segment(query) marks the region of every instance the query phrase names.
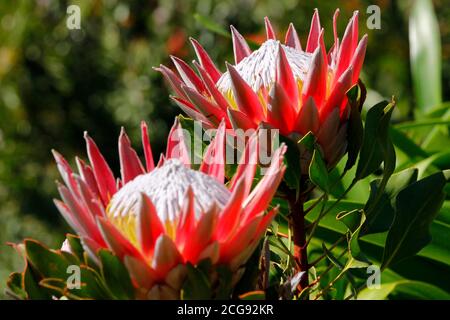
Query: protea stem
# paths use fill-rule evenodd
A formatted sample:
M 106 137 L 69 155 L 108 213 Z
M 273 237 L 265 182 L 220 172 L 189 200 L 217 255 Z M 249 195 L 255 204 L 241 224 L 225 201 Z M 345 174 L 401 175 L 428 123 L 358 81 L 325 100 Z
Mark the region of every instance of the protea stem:
M 298 288 L 299 292 L 308 287 L 308 270 L 309 266 L 308 264 L 307 247 L 305 225 L 305 214 L 303 206 L 304 204 L 304 196 L 297 196 L 295 190 L 291 191 L 288 197 L 290 214 L 290 218 L 291 228 L 293 233 L 294 253 L 294 257 L 296 264 L 297 272 L 306 272 L 301 279 Z

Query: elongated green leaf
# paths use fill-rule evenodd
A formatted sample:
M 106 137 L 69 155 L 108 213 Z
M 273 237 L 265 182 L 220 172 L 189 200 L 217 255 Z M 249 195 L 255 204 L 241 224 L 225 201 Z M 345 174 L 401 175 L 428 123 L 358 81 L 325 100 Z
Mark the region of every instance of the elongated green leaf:
M 413 183 L 401 191 L 396 198 L 396 216 L 387 236 L 385 248 L 383 256 L 382 270 L 393 263 L 400 261 L 415 254 L 428 244 L 431 239 L 429 228 L 434 218 L 437 214 L 441 206 L 445 196 L 443 190 L 446 180 L 442 172 L 435 174 Z
M 228 38 L 231 37 L 229 32 L 224 28 L 223 27 L 207 17 L 197 13 L 195 14 L 194 15 L 194 19 L 204 27 L 209 30 L 220 35 Z
M 390 127 L 390 134 L 393 144 L 408 156 L 412 159 L 417 158 L 425 158 L 429 156 L 429 154 L 403 133 L 394 127 Z
M 418 128 L 434 126 L 439 125 L 450 125 L 450 120 L 448 120 L 439 118 L 437 119 L 433 119 L 417 120 L 408 122 L 404 122 L 395 126 L 396 129 L 401 130 L 408 130 Z
M 433 9 L 433 5 L 431 0 L 415 1 L 409 19 L 409 32 L 410 54 L 413 82 L 417 105 L 418 109 L 423 112 L 432 107 L 441 103 L 442 95 L 441 72 L 441 49 L 439 28 L 437 19 Z
M 388 131 L 390 119 L 394 107 L 394 103 L 380 102 L 374 106 L 368 111 L 365 124 L 363 140 L 355 176 L 355 180 L 359 180 L 364 178 L 379 168 L 382 162 L 384 162 L 385 170 L 385 177 L 391 175 L 395 167 L 395 153 L 392 144 L 390 140 Z
M 427 150 L 438 151 L 442 150 L 442 148 L 447 148 L 450 143 L 450 137 L 449 133 L 450 131 L 449 126 L 440 125 L 432 128 L 432 129 L 426 137 L 422 143 L 422 147 Z M 441 116 L 442 120 L 446 121 L 450 120 L 450 110 L 447 105 L 447 111 Z
M 439 118 L 444 117 L 442 118 L 446 119 L 448 118 L 444 116 L 449 113 L 450 107 L 450 101 L 446 101 L 429 109 L 425 115 L 425 117 L 430 118 Z
M 450 300 L 450 294 L 449 294 L 441 289 L 425 282 L 405 280 L 401 280 L 394 282 L 381 284 L 379 288 L 373 288 L 371 289 L 367 288 L 361 291 L 358 296 L 358 300 L 383 300 L 388 298 L 390 294 L 400 293 L 404 295 L 404 298 L 415 299 L 425 299 Z
M 443 151 L 435 154 L 415 164 L 415 167 L 418 169 L 419 173 L 419 178 L 425 176 L 427 172 L 434 172 L 438 170 L 436 168 L 442 169 L 446 169 L 450 167 L 450 150 L 443 150 Z

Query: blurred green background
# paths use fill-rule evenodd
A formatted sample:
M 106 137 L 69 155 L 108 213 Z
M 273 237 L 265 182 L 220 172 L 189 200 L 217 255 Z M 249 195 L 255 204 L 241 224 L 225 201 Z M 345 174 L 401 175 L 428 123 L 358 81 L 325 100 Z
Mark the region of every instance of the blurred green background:
M 412 7 L 417 0 L 406 1 L 370 0 L 328 1 L 272 0 L 213 1 L 201 0 L 128 1 L 108 0 L 100 1 L 13 0 L 0 2 L 0 298 L 8 273 L 21 267 L 20 260 L 5 242 L 18 242 L 27 237 L 35 238 L 52 247 L 58 247 L 69 228 L 62 220 L 53 205 L 52 198 L 57 197 L 54 181 L 59 178 L 50 150 L 55 148 L 72 161 L 75 155 L 86 156 L 82 131 L 87 130 L 94 138 L 116 172 L 118 168 L 117 139 L 121 125 L 125 127 L 139 150 L 139 122 L 143 119 L 150 123 L 152 145 L 155 153 L 162 152 L 168 130 L 179 111 L 169 99 L 169 92 L 164 85 L 161 75 L 151 69 L 160 64 L 170 64 L 168 55 L 173 54 L 189 61 L 195 58 L 188 40 L 189 36 L 197 38 L 223 70 L 225 61 L 233 61 L 231 39 L 210 30 L 205 23 L 206 18 L 225 29 L 232 23 L 243 34 L 257 42 L 264 38 L 263 17 L 269 16 L 278 32 L 283 35 L 291 20 L 295 25 L 303 43 L 305 45 L 313 9 L 318 6 L 328 48 L 332 42 L 332 17 L 336 7 L 340 7 L 339 31 L 341 36 L 353 10 L 360 10 L 360 33 L 369 33 L 369 45 L 362 77 L 369 89 L 367 105 L 372 105 L 379 100 L 395 95 L 398 100 L 398 107 L 394 116 L 396 122 L 412 120 L 416 111 L 423 107 L 412 76 L 416 70 L 411 67 L 408 22 Z M 434 85 L 436 101 L 430 102 L 430 106 L 450 100 L 450 9 L 449 0 L 433 1 L 440 33 L 435 34 L 440 40 L 442 57 L 435 59 L 437 64 L 442 61 L 441 89 Z M 81 7 L 81 30 L 70 30 L 66 27 L 67 7 L 75 3 Z M 375 4 L 381 8 L 381 30 L 366 30 L 367 6 Z

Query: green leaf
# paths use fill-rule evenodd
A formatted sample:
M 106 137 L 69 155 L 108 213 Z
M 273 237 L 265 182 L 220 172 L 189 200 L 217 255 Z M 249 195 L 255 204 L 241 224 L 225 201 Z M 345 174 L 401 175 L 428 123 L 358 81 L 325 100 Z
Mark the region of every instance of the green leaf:
M 394 127 L 391 126 L 389 129 L 391 138 L 394 145 L 412 159 L 417 158 L 415 157 L 421 158 L 425 158 L 429 156 L 429 154 L 403 133 Z
M 9 276 L 7 283 L 7 287 L 5 291 L 6 294 L 15 299 L 26 299 L 27 297 L 27 293 L 22 286 L 23 279 L 23 275 L 21 273 L 15 272 Z
M 437 218 L 435 219 L 437 220 L 448 225 L 450 225 L 450 200 L 446 200 L 443 205 Z
M 363 142 L 357 167 L 353 183 L 366 177 L 378 169 L 382 162 L 384 163 L 383 176 L 376 193 L 371 203 L 377 204 L 382 196 L 389 179 L 395 169 L 396 159 L 395 150 L 389 135 L 389 125 L 395 102 L 393 101 L 386 105 L 386 102 L 381 102 L 370 109 L 367 114 Z M 368 207 L 367 211 L 369 215 L 373 207 Z
M 394 107 L 394 103 L 381 102 L 369 109 L 366 118 L 363 140 L 355 176 L 355 180 L 359 180 L 364 178 L 379 168 L 382 162 L 384 162 L 385 170 L 385 175 L 392 173 L 395 168 L 395 153 L 393 149 L 392 142 L 390 141 L 388 131 L 390 118 Z
M 299 145 L 304 147 L 307 151 L 313 152 L 314 148 L 315 148 L 316 138 L 312 132 L 310 131 L 302 137 L 298 142 Z
M 350 114 L 348 124 L 348 148 L 347 146 L 348 158 L 344 170 L 346 171 L 350 169 L 356 162 L 359 152 L 361 148 L 363 136 L 363 126 L 361 116 L 361 106 L 365 99 L 365 88 L 361 82 L 361 87 L 358 85 L 356 85 L 347 92 L 347 96 L 349 100 L 350 106 Z
M 328 173 L 330 181 L 330 195 L 335 198 L 341 198 L 345 197 L 346 188 L 345 187 L 344 180 L 343 182 L 341 171 L 339 167 L 335 167 Z
M 285 143 L 287 147 L 287 150 L 285 156 L 286 167 L 286 171 L 284 176 L 284 180 L 289 187 L 295 190 L 299 190 L 301 175 L 301 166 L 300 161 L 301 157 L 299 148 L 296 143 L 289 138 L 280 135 L 280 142 Z
M 417 120 L 406 122 L 405 122 L 395 125 L 395 128 L 399 130 L 408 130 L 417 128 L 420 129 L 423 127 L 441 125 L 450 125 L 450 120 L 448 120 L 439 118 L 437 119 L 433 119 Z
M 418 109 L 422 113 L 434 106 L 441 103 L 442 95 L 441 72 L 441 48 L 439 27 L 437 19 L 433 9 L 433 5 L 431 0 L 423 0 L 419 1 L 415 1 L 409 19 L 409 36 L 411 67 L 414 90 Z
M 207 148 L 208 145 L 205 142 L 203 138 L 204 134 L 204 130 L 200 125 L 199 127 L 197 122 L 192 119 L 182 116 L 184 115 L 180 115 L 177 117 L 183 130 L 186 130 L 189 134 L 184 136 L 187 149 L 190 153 L 191 161 L 192 164 L 200 164 L 203 158 L 203 154 Z
M 422 147 L 427 150 L 438 151 L 442 150 L 442 148 L 447 148 L 450 143 L 449 133 L 450 131 L 449 126 L 441 125 L 432 128 L 432 129 L 428 134 L 422 143 Z M 450 111 L 447 105 L 447 110 L 443 116 L 442 114 L 442 120 L 446 121 L 450 120 Z
M 99 251 L 98 255 L 100 259 L 102 267 L 102 274 L 104 278 L 106 284 L 111 291 L 114 296 L 118 299 L 134 299 L 134 289 L 130 277 L 129 273 L 118 257 L 113 254 L 109 251 L 103 249 Z
M 381 179 L 377 179 L 370 182 L 370 195 L 368 200 L 365 206 L 367 213 L 367 218 L 365 226 L 363 228 L 362 234 L 366 235 L 375 233 L 384 232 L 388 230 L 391 225 L 395 215 L 395 211 L 392 203 L 393 199 L 390 194 L 386 192 L 386 190 L 380 192 L 379 187 Z M 371 210 L 367 209 L 371 206 Z
M 450 150 L 444 150 L 441 152 L 439 152 L 413 165 L 419 170 L 419 177 L 421 177 L 425 176 L 428 171 L 433 172 L 433 168 L 435 173 L 436 170 L 437 172 L 436 168 L 445 169 L 449 167 L 450 167 Z
M 415 254 L 428 244 L 431 239 L 429 228 L 434 218 L 437 214 L 443 202 L 445 195 L 442 191 L 445 185 L 446 180 L 442 172 L 440 172 L 413 183 L 401 191 L 396 198 L 396 216 L 387 236 L 384 253 L 383 252 L 382 270 L 391 264 L 402 260 Z
M 187 274 L 185 282 L 183 285 L 181 295 L 183 300 L 195 300 L 210 299 L 211 295 L 211 287 L 208 276 L 199 268 L 197 268 L 188 263 L 186 264 L 187 270 Z
M 330 190 L 330 181 L 327 168 L 319 152 L 316 148 L 313 153 L 313 154 L 309 168 L 309 175 L 311 182 L 320 188 L 328 194 Z
M 446 264 L 450 267 L 450 224 L 441 221 L 437 217 L 433 222 L 431 226 L 431 232 L 432 242 L 420 251 L 420 255 L 426 256 L 431 259 Z
M 52 250 L 46 248 L 41 244 L 34 240 L 25 240 L 25 245 L 26 257 L 37 271 L 45 278 L 55 278 L 66 279 L 68 275 L 67 273 L 67 269 L 70 264 L 65 260 L 63 256 Z
M 218 284 L 215 295 L 215 299 L 221 300 L 230 299 L 232 291 L 232 273 L 227 266 L 223 265 L 221 265 L 216 268 L 216 270 L 218 274 Z
M 75 255 L 65 252 L 48 249 L 35 240 L 28 240 L 24 241 L 27 264 L 24 274 L 24 289 L 30 299 L 49 299 L 53 296 L 57 296 L 63 294 L 71 298 L 82 299 L 80 298 L 93 299 L 110 299 L 114 297 L 109 295 L 105 286 L 101 279 L 100 275 L 93 269 L 85 265 L 79 265 L 80 261 Z M 81 288 L 76 288 L 68 289 L 66 285 L 69 276 L 68 267 L 72 265 L 80 267 L 80 272 Z M 119 281 L 124 281 L 121 277 Z
M 50 299 L 51 297 L 47 290 L 39 286 L 39 277 L 36 272 L 31 265 L 27 265 L 23 275 L 24 290 L 25 290 L 27 294 L 27 298 L 29 299 L 36 300 L 34 299 L 41 300 Z
M 444 117 L 444 119 L 447 119 L 445 115 L 449 113 L 450 107 L 450 101 L 447 101 L 440 104 L 434 106 L 428 110 L 427 111 L 425 115 L 428 118 L 437 118 Z
M 402 171 L 391 176 L 387 184 L 385 189 L 380 197 L 378 194 L 380 192 L 379 187 L 381 183 L 381 179 L 373 180 L 370 185 L 371 187 L 370 196 L 365 206 L 366 216 L 366 222 L 362 233 L 365 235 L 387 231 L 390 227 L 394 218 L 395 212 L 394 208 L 396 195 L 404 188 L 417 180 L 418 170 L 413 168 L 410 168 Z
M 428 299 L 441 300 L 450 300 L 450 294 L 435 286 L 424 282 L 407 280 L 401 280 L 394 282 L 381 284 L 379 288 L 371 288 L 373 289 L 365 288 L 359 293 L 357 299 L 360 300 L 382 300 L 386 299 L 391 295 L 397 293 L 403 294 L 405 299 L 417 299 L 424 300 Z
M 211 31 L 227 38 L 231 37 L 230 36 L 230 33 L 220 25 L 215 22 L 207 17 L 197 13 L 195 14 L 194 15 L 194 19 L 200 24 L 207 29 Z

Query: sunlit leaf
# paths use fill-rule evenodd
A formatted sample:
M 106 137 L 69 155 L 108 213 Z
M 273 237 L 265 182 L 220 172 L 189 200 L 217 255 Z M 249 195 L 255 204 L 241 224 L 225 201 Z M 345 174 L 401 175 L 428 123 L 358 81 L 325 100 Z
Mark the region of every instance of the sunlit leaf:
M 450 294 L 437 287 L 430 284 L 418 281 L 404 280 L 394 282 L 381 284 L 379 288 L 376 287 L 371 289 L 366 288 L 359 293 L 357 299 L 360 300 L 383 300 L 388 298 L 390 294 L 398 293 L 403 294 L 406 299 L 425 299 L 448 300 L 450 299 Z
M 420 1 L 414 1 L 409 20 L 409 35 L 410 53 L 412 77 L 416 99 L 418 109 L 423 112 L 432 107 L 441 103 L 442 95 L 441 72 L 441 54 L 440 33 L 438 23 L 431 0 L 422 0 Z

